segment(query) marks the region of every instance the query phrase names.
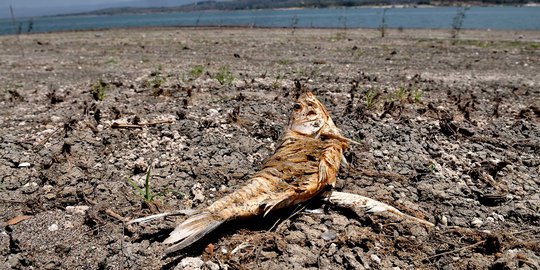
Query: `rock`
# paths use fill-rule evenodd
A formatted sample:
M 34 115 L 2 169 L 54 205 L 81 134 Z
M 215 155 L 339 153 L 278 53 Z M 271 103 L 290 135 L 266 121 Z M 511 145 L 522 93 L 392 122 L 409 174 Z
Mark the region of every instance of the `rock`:
M 443 226 L 447 226 L 448 225 L 448 221 L 447 217 L 443 215 L 442 217 L 441 215 L 440 222 Z
M 66 212 L 70 214 L 77 215 L 84 215 L 86 212 L 90 207 L 86 205 L 81 205 L 77 206 L 67 206 L 66 208 Z
M 23 185 L 22 190 L 23 193 L 28 194 L 34 193 L 38 188 L 38 184 L 35 182 L 30 182 Z
M 6 263 L 9 268 L 18 269 L 19 264 L 22 259 L 22 255 L 19 253 L 17 254 L 13 254 L 8 256 Z
M 55 224 L 50 225 L 48 228 L 49 231 L 53 232 L 58 230 L 59 229 L 58 225 L 54 223 Z
M 48 193 L 44 195 L 45 198 L 49 200 L 51 200 L 55 198 L 56 198 L 56 194 L 52 193 Z
M 204 262 L 206 263 L 204 264 L 207 269 L 212 270 L 218 270 L 220 269 L 219 265 L 211 261 L 206 261 L 208 262 Z
M 8 253 L 9 249 L 10 237 L 5 231 L 1 231 L 0 234 L 0 255 L 4 255 Z
M 381 264 L 381 259 L 377 256 L 378 255 L 372 254 L 370 257 L 372 261 L 373 261 L 377 264 Z
M 377 158 L 382 158 L 384 157 L 383 152 L 379 150 L 375 150 L 374 152 L 373 150 L 373 156 Z
M 337 234 L 332 230 L 328 230 L 326 231 L 321 234 L 321 238 L 327 241 L 330 241 L 336 238 L 337 236 Z
M 299 244 L 304 242 L 306 238 L 306 236 L 303 232 L 299 231 L 292 231 L 284 238 L 290 243 L 292 243 Z
M 478 218 L 474 218 L 471 222 L 471 223 L 474 227 L 479 228 L 483 225 L 483 222 Z
M 183 259 L 180 262 L 174 269 L 183 270 L 196 270 L 201 269 L 204 264 L 204 262 L 198 257 L 187 257 Z
M 205 200 L 204 191 L 204 190 L 201 184 L 199 183 L 198 183 L 194 185 L 191 190 L 194 196 L 193 200 L 195 201 L 202 202 Z
M 31 165 L 31 164 L 27 162 L 22 162 L 24 163 L 20 163 L 18 166 L 19 168 L 30 167 Z

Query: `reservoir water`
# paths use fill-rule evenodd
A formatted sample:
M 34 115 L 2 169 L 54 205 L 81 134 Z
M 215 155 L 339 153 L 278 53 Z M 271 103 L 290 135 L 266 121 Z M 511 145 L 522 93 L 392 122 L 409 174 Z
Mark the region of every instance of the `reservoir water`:
M 13 23 L 11 19 L 0 19 L 0 35 L 14 34 L 18 32 L 25 33 L 96 29 L 137 27 L 178 26 L 245 26 L 260 27 L 345 28 L 375 28 L 380 27 L 384 13 L 386 27 L 393 28 L 415 28 L 448 29 L 452 27 L 453 20 L 459 12 L 465 12 L 462 29 L 523 30 L 540 30 L 540 7 L 523 7 L 502 6 L 498 7 L 472 7 L 466 10 L 456 7 L 396 8 L 383 9 L 370 7 L 309 9 L 263 10 L 215 11 L 182 12 L 151 14 L 127 14 L 104 16 L 82 16 L 42 17 L 18 19 Z

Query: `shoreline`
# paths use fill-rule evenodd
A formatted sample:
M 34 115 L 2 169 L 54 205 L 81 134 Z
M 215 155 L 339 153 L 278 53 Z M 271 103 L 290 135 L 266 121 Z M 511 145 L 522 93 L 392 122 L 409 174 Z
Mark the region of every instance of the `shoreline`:
M 36 32 L 20 34 L 19 37 L 41 35 L 67 34 L 72 33 L 99 32 L 124 31 L 147 31 L 154 30 L 158 31 L 173 30 L 186 30 L 190 31 L 195 30 L 205 31 L 212 30 L 252 30 L 256 31 L 261 30 L 292 31 L 317 31 L 360 32 L 381 32 L 376 28 L 339 28 L 333 27 L 323 28 L 299 27 L 295 28 L 283 27 L 243 26 L 149 26 L 133 26 L 135 27 L 83 29 L 79 30 L 66 30 L 50 32 Z M 457 40 L 485 40 L 489 39 L 505 41 L 515 41 L 540 42 L 540 30 L 504 30 L 462 29 Z M 411 38 L 444 39 L 448 38 L 451 29 L 407 28 L 409 29 L 391 28 L 386 28 L 387 34 L 386 38 L 403 38 L 409 36 Z M 8 38 L 18 36 L 15 34 L 9 34 L 7 35 L 0 35 L 0 39 L 4 37 Z M 437 35 L 429 37 L 433 33 Z

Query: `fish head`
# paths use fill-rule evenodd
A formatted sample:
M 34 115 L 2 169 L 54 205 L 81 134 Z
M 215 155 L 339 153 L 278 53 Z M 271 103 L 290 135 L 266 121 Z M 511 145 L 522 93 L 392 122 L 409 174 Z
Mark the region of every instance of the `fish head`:
M 331 133 L 339 135 L 339 131 L 333 122 L 325 106 L 309 91 L 304 91 L 299 97 L 294 105 L 289 124 L 289 129 L 297 133 L 309 136 L 316 136 L 322 133 Z

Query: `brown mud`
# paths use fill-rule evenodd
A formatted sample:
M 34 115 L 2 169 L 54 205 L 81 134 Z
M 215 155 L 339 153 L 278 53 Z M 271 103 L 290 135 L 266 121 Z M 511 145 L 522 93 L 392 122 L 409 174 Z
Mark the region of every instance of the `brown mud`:
M 179 29 L 169 28 L 74 32 L 0 37 L 0 269 L 281 269 L 540 269 L 540 32 L 464 31 L 453 41 L 448 31 L 388 30 L 384 39 L 376 30 L 330 29 L 325 30 L 279 29 Z M 302 209 L 292 209 L 272 216 L 230 223 L 185 252 L 164 258 L 162 240 L 183 217 L 173 217 L 144 224 L 124 226 L 121 221 L 163 211 L 203 207 L 243 184 L 275 147 L 294 101 L 295 79 L 310 87 L 327 107 L 344 135 L 361 143 L 350 147 L 346 155 L 350 166 L 341 170 L 336 189 L 370 197 L 391 204 L 404 212 L 437 224 L 432 230 L 419 224 L 342 209 L 315 202 Z M 148 166 L 153 166 L 149 181 L 149 197 L 130 183 L 143 187 Z

